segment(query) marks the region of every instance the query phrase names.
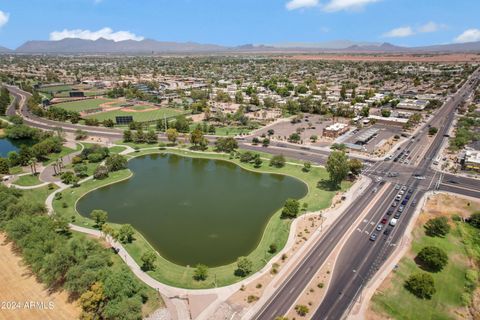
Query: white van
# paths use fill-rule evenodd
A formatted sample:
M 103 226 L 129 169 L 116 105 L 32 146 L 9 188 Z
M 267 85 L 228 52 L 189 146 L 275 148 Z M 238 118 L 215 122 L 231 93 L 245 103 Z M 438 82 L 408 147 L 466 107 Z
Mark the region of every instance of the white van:
M 392 218 L 390 221 L 389 225 L 393 227 L 395 226 L 398 220 L 399 219 Z

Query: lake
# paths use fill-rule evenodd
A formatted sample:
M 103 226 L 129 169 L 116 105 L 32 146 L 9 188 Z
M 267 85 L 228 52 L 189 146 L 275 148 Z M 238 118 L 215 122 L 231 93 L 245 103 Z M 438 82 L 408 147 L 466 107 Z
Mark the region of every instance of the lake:
M 263 174 L 249 171 L 227 161 L 192 158 L 169 154 L 157 154 L 134 158 L 129 163 L 129 167 L 134 173 L 133 178 L 92 191 L 78 201 L 77 210 L 86 217 L 93 209 L 102 209 L 108 211 L 110 223 L 129 223 L 142 233 L 154 248 L 165 258 L 180 265 L 193 265 L 202 263 L 213 267 L 233 262 L 240 256 L 248 255 L 258 244 L 268 221 L 275 212 L 282 207 L 287 198 L 301 198 L 307 194 L 308 188 L 302 181 L 288 176 L 272 174 Z

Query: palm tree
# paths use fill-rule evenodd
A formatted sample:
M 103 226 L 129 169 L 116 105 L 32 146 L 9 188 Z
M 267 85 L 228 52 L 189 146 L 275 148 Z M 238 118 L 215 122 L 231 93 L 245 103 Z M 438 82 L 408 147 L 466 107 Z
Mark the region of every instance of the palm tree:
M 37 161 L 36 157 L 32 157 L 32 159 L 31 157 L 28 163 L 31 169 L 32 173 L 32 175 L 36 175 L 37 173 L 36 167 Z

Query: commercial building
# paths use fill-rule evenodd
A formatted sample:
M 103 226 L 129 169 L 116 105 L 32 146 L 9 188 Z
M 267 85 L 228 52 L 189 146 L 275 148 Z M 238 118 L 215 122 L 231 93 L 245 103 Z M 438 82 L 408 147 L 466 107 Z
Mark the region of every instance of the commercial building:
M 424 110 L 428 104 L 428 101 L 424 100 L 418 100 L 408 99 L 404 99 L 406 100 L 402 100 L 396 107 L 396 108 L 401 109 L 413 110 L 420 111 Z
M 405 118 L 391 117 L 387 117 L 372 115 L 370 115 L 369 118 L 371 120 L 375 120 L 376 123 L 379 123 L 391 125 L 401 126 L 405 125 L 408 121 L 409 120 Z
M 339 123 L 335 123 L 331 125 L 324 128 L 322 132 L 323 136 L 333 138 L 335 138 L 343 134 L 348 131 L 348 126 L 347 124 Z
M 480 151 L 467 149 L 465 152 L 465 155 L 463 161 L 463 168 L 466 170 L 479 171 L 480 173 Z

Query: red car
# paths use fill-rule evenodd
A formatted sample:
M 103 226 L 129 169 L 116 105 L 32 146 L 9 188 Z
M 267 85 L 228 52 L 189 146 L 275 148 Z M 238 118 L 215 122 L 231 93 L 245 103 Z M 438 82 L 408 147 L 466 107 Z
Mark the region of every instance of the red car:
M 387 223 L 387 219 L 385 218 L 384 217 L 381 221 L 382 224 L 386 224 Z

